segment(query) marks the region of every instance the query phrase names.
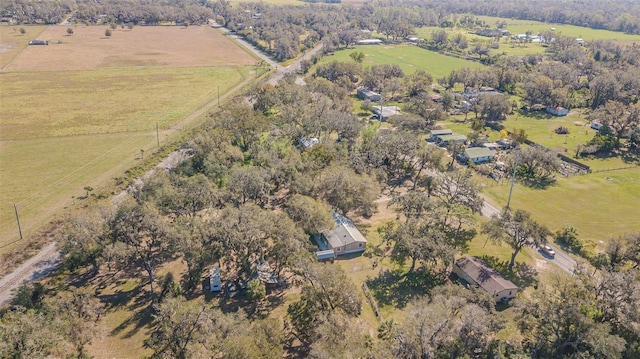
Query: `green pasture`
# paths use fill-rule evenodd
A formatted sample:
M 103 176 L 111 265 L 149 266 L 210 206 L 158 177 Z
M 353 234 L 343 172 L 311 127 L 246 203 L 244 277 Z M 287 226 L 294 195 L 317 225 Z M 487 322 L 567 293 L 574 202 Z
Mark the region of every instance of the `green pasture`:
M 582 238 L 597 244 L 604 242 L 610 237 L 640 230 L 640 168 L 630 163 L 626 163 L 619 156 L 610 158 L 579 158 L 580 162 L 590 166 L 594 173 L 566 178 L 559 175 L 555 184 L 545 189 L 534 189 L 517 184 L 514 190 L 511 204 L 512 208 L 520 208 L 531 212 L 535 218 L 553 230 L 569 225 L 577 228 Z M 517 128 L 525 129 L 530 140 L 574 158 L 576 145 L 585 143 L 595 135 L 596 131 L 586 126 L 587 122 L 579 110 L 572 110 L 568 116 L 558 117 L 548 115 L 542 112 L 531 113 L 527 115 L 519 113 L 510 115 L 503 124 L 508 131 Z M 508 180 L 498 185 L 494 180 L 481 181 L 487 186 L 484 191 L 490 201 L 500 207 L 506 205 L 509 189 Z M 455 116 L 440 125 L 444 128 L 449 128 L 457 133 L 466 134 L 470 133 L 470 125 L 464 122 L 462 116 Z M 568 127 L 569 135 L 557 135 L 553 130 L 560 126 Z M 497 140 L 499 136 L 498 132 L 486 129 L 490 140 Z M 468 118 L 473 118 L 473 113 L 469 113 Z
M 539 32 L 548 31 L 553 27 L 558 34 L 578 38 L 582 38 L 586 41 L 599 40 L 611 40 L 629 42 L 640 41 L 640 35 L 625 34 L 625 33 L 606 30 L 594 29 L 572 25 L 558 24 L 552 24 L 530 20 L 520 20 L 487 16 L 476 16 L 490 26 L 495 27 L 496 22 L 504 20 L 507 24 L 507 30 L 513 34 L 524 33 L 531 31 L 535 34 Z
M 399 45 L 359 45 L 336 51 L 334 55 L 323 58 L 320 62 L 325 63 L 333 61 L 340 61 L 342 62 L 353 61 L 348 55 L 355 51 L 365 53 L 363 66 L 367 66 L 383 64 L 398 64 L 406 74 L 410 74 L 418 70 L 424 70 L 432 74 L 435 78 L 439 78 L 449 74 L 453 69 L 468 68 L 479 68 L 484 66 L 480 63 L 448 56 L 417 47 L 418 46 L 401 44 Z
M 241 67 L 212 67 L 208 68 L 126 69 L 66 72 L 20 73 L 6 73 L 0 76 L 3 112 L 0 116 L 0 253 L 10 249 L 5 245 L 19 239 L 13 205 L 17 204 L 25 238 L 36 234 L 35 230 L 48 222 L 67 206 L 83 205 L 86 185 L 95 188 L 94 194 L 99 194 L 103 185 L 140 161 L 143 149 L 148 156 L 157 149 L 156 126 L 158 122 L 161 143 L 166 143 L 166 137 L 180 129 L 176 125 L 196 110 L 217 98 L 219 86 L 221 96 L 248 77 L 250 69 Z
M 34 39 L 48 27 L 46 26 L 32 26 L 30 25 L 18 26 L 0 25 L 0 42 L 3 46 L 0 50 L 0 68 L 4 67 L 27 46 L 29 41 Z M 21 34 L 19 30 L 21 28 L 25 28 L 25 34 Z
M 162 128 L 168 126 L 217 97 L 218 85 L 222 94 L 247 77 L 248 69 L 240 67 L 200 67 L 196 68 L 156 68 L 50 72 L 7 73 L 0 76 L 0 86 L 3 90 L 3 111 L 0 126 L 0 141 L 34 138 L 154 130 L 157 121 Z
M 580 238 L 598 244 L 606 243 L 609 238 L 627 233 L 640 231 L 640 171 L 639 167 L 603 172 L 597 172 L 586 175 L 566 177 L 558 177 L 556 184 L 544 189 L 533 189 L 517 183 L 514 188 L 510 207 L 524 209 L 532 213 L 533 217 L 554 231 L 565 226 L 572 226 L 578 229 Z M 493 202 L 502 206 L 506 203 L 510 186 L 506 182 L 502 185 L 485 188 L 484 192 Z

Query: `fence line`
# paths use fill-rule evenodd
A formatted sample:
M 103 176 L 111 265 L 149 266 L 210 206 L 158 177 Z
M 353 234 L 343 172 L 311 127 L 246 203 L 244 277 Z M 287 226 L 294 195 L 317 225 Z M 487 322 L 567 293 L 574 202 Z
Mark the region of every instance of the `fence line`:
M 375 300 L 371 294 L 366 282 L 362 282 L 362 288 L 365 295 L 373 310 L 376 317 L 380 322 L 384 321 L 380 312 L 377 304 Z
M 614 168 L 602 169 L 596 170 L 592 170 L 593 173 L 604 172 L 614 171 L 619 170 L 635 168 L 640 168 L 640 167 L 639 167 L 635 165 L 629 165 L 627 166 L 618 167 Z

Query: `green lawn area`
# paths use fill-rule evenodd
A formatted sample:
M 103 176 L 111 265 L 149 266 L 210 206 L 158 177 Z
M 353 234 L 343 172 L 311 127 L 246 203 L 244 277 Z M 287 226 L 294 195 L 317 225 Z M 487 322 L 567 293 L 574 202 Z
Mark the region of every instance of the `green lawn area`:
M 511 208 L 524 209 L 532 213 L 534 218 L 554 231 L 565 226 L 577 227 L 581 239 L 591 241 L 595 244 L 602 244 L 612 237 L 640 231 L 640 167 L 635 167 L 616 171 L 598 172 L 580 176 L 558 177 L 556 184 L 544 189 L 534 189 L 518 184 L 514 187 L 511 202 Z M 506 203 L 510 187 L 507 180 L 504 184 L 485 188 L 484 192 L 493 203 L 503 207 Z
M 399 45 L 359 45 L 336 51 L 335 55 L 326 57 L 321 60 L 322 63 L 327 63 L 333 61 L 340 61 L 342 62 L 353 61 L 349 56 L 353 51 L 363 52 L 365 55 L 363 66 L 368 66 L 382 64 L 398 64 L 406 74 L 410 74 L 418 70 L 424 70 L 430 73 L 436 78 L 440 78 L 449 74 L 453 69 L 468 68 L 479 68 L 484 66 L 480 63 L 448 56 L 414 46 L 414 45 L 401 44 Z
M 505 20 L 507 24 L 507 30 L 513 34 L 524 33 L 531 30 L 534 34 L 544 31 L 548 31 L 553 27 L 558 34 L 578 38 L 582 38 L 586 41 L 599 40 L 612 40 L 628 42 L 640 41 L 640 36 L 607 30 L 592 29 L 590 28 L 571 25 L 559 24 L 552 24 L 530 20 L 520 20 L 486 16 L 476 16 L 476 18 L 483 20 L 489 26 L 494 27 L 497 21 Z
M 511 207 L 524 209 L 532 213 L 533 217 L 554 231 L 565 226 L 573 226 L 577 228 L 581 238 L 587 240 L 596 245 L 606 242 L 610 237 L 632 232 L 640 231 L 640 166 L 610 171 L 605 170 L 633 166 L 619 157 L 610 158 L 579 158 L 580 162 L 590 166 L 594 173 L 566 178 L 558 175 L 556 184 L 544 189 L 532 189 L 517 183 L 514 189 L 511 203 Z M 504 123 L 506 129 L 522 128 L 526 130 L 529 139 L 573 158 L 576 146 L 585 143 L 594 136 L 596 131 L 586 126 L 577 126 L 574 122 L 587 123 L 579 110 L 572 110 L 568 116 L 562 117 L 548 116 L 542 113 L 536 113 L 532 115 L 512 114 Z M 489 179 L 481 179 L 481 183 L 487 185 L 484 192 L 490 202 L 501 208 L 506 204 L 510 185 L 506 180 L 500 185 Z M 470 124 L 462 122 L 463 116 L 456 116 L 442 123 L 441 127 L 452 129 L 455 133 L 466 134 L 470 133 Z M 559 126 L 564 126 L 570 129 L 570 135 L 558 135 L 552 131 Z M 489 138 L 494 141 L 500 137 L 496 131 L 489 131 Z M 474 116 L 470 112 L 469 119 Z
M 35 235 L 38 228 L 47 223 L 67 206 L 82 204 L 80 197 L 85 195 L 84 186 L 92 186 L 98 194 L 109 179 L 121 176 L 124 171 L 139 162 L 141 150 L 149 154 L 157 148 L 155 123 L 159 124 L 161 143 L 166 143 L 166 137 L 179 132 L 173 127 L 192 113 L 217 97 L 218 85 L 222 95 L 248 77 L 250 69 L 242 67 L 195 67 L 191 68 L 157 68 L 27 73 L 6 73 L 0 76 L 3 115 L 0 121 L 0 253 L 11 248 L 4 245 L 19 239 L 13 205 L 17 203 L 24 237 Z

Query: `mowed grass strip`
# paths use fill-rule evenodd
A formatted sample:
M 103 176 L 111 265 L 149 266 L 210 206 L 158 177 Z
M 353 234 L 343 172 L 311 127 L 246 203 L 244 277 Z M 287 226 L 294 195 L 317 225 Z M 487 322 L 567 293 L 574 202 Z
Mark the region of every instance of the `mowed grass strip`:
M 450 74 L 451 70 L 463 68 L 479 68 L 484 66 L 479 63 L 444 55 L 412 45 L 401 45 L 359 45 L 336 51 L 334 55 L 323 58 L 322 63 L 327 63 L 333 61 L 339 61 L 343 62 L 354 61 L 348 56 L 353 52 L 363 52 L 365 55 L 363 66 L 367 66 L 385 64 L 398 64 L 406 74 L 411 74 L 418 70 L 423 70 L 429 72 L 436 78 L 443 77 Z
M 3 90 L 2 101 L 3 112 L 0 118 L 0 141 L 63 136 L 154 130 L 157 121 L 161 127 L 169 126 L 215 98 L 219 91 L 223 94 L 248 76 L 249 68 L 239 67 L 194 67 L 188 68 L 158 68 L 55 72 L 7 73 L 0 76 L 0 86 Z

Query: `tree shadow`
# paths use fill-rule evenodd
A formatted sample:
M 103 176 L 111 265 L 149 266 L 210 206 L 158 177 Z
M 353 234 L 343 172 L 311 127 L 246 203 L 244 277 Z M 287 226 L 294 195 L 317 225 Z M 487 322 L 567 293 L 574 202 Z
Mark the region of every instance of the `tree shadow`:
M 535 268 L 525 263 L 520 262 L 516 262 L 513 268 L 508 268 L 509 261 L 502 261 L 497 257 L 489 255 L 478 256 L 490 266 L 500 273 L 506 278 L 515 284 L 520 288 L 524 288 L 538 285 L 538 273 Z
M 110 332 L 111 335 L 117 335 L 123 332 L 129 326 L 133 325 L 133 328 L 129 329 L 121 338 L 130 338 L 137 334 L 140 329 L 144 327 L 149 327 L 153 323 L 153 319 L 154 310 L 152 306 L 146 306 L 140 310 L 136 310 L 130 317 L 126 319 Z
M 526 178 L 522 180 L 523 184 L 532 189 L 540 190 L 544 190 L 556 184 L 557 180 L 552 177 L 534 177 L 530 178 Z
M 366 281 L 367 284 L 379 306 L 390 305 L 400 309 L 406 307 L 407 304 L 417 298 L 426 295 L 431 288 L 444 284 L 444 280 L 438 276 L 431 273 L 423 268 L 419 268 L 412 272 L 405 273 L 401 270 L 397 270 L 391 271 L 387 269 L 382 270 L 378 277 Z

